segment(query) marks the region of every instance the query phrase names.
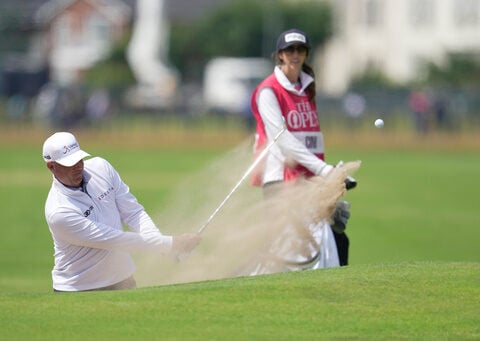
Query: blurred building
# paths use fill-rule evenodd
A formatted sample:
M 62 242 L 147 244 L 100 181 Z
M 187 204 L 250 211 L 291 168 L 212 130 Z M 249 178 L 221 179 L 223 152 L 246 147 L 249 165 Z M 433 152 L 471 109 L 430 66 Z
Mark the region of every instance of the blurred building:
M 34 22 L 34 12 L 42 5 L 42 0 L 21 1 L 15 0 L 1 0 L 0 5 L 0 96 L 4 96 L 8 98 L 14 97 L 23 101 L 28 98 L 36 95 L 41 87 L 49 80 L 49 73 L 48 66 L 46 62 L 46 50 L 39 46 L 37 40 L 31 38 L 36 35 L 38 30 Z
M 0 56 L 1 68 L 24 75 L 26 67 L 29 73 L 36 72 L 48 72 L 50 80 L 61 85 L 67 86 L 81 78 L 82 73 L 107 56 L 114 44 L 132 29 L 134 21 L 139 17 L 138 5 L 141 0 L 1 0 L 0 5 L 0 27 L 4 33 L 0 46 Z M 169 37 L 165 33 L 168 29 L 169 22 L 173 20 L 182 21 L 194 20 L 209 11 L 232 0 L 196 0 L 194 7 L 190 0 L 153 0 L 163 5 L 155 7 L 162 9 L 163 19 L 159 18 L 157 28 L 162 31 L 155 38 Z M 10 88 L 10 78 L 2 81 Z M 153 51 L 161 56 L 165 51 Z
M 393 81 L 401 84 L 419 78 L 424 62 L 433 62 L 441 66 L 449 53 L 480 53 L 480 0 L 403 0 L 399 1 L 389 0 L 325 0 L 331 2 L 334 9 L 335 25 L 334 35 L 322 51 L 318 59 L 319 74 L 321 87 L 329 94 L 336 95 L 344 93 L 353 77 L 363 74 L 368 70 L 378 71 Z
M 130 25 L 131 11 L 130 7 L 118 0 L 66 0 L 62 1 L 52 0 L 42 5 L 36 13 L 36 21 L 46 34 L 43 38 L 49 52 L 50 75 L 52 80 L 60 84 L 68 84 L 76 81 L 82 73 L 107 56 L 115 42 L 123 37 Z
M 398 84 L 419 78 L 424 62 L 445 63 L 447 55 L 452 52 L 473 53 L 480 51 L 480 0 L 315 0 L 330 2 L 334 10 L 335 26 L 333 36 L 326 46 L 319 49 L 316 68 L 320 86 L 327 94 L 334 95 L 344 94 L 353 78 L 371 70 L 377 71 Z M 135 30 L 135 22 L 139 18 L 138 5 L 141 0 L 0 0 L 0 27 L 5 33 L 0 44 L 0 58 L 4 75 L 0 81 L 0 88 L 10 95 L 16 93 L 20 85 L 29 83 L 29 88 L 21 91 L 28 94 L 35 93 L 48 78 L 56 82 L 66 84 L 75 82 L 83 72 L 105 57 L 115 42 L 131 29 Z M 139 41 L 150 39 L 156 44 L 143 43 L 136 55 L 137 65 L 145 66 L 145 52 L 161 61 L 166 58 L 168 47 L 168 32 L 171 22 L 187 22 L 195 20 L 209 12 L 234 0 L 150 0 L 151 4 L 161 2 L 162 23 L 153 21 L 155 27 L 159 30 L 158 34 L 141 35 Z M 144 81 L 138 80 L 139 84 L 151 84 L 154 78 L 153 68 L 140 67 L 134 72 L 137 77 L 143 77 Z M 36 81 L 24 82 L 25 73 Z M 11 31 L 4 29 L 14 20 Z M 27 35 L 30 44 L 21 43 Z M 171 79 L 172 73 L 164 72 Z M 149 62 L 155 65 L 152 57 Z M 147 27 L 146 32 L 153 32 Z M 156 69 L 161 69 L 157 63 Z
M 126 94 L 126 99 L 129 105 L 134 107 L 151 109 L 166 108 L 172 108 L 178 101 L 179 76 L 177 71 L 171 67 L 168 58 L 170 39 L 170 30 L 171 22 L 175 20 L 192 20 L 208 8 L 220 2 L 218 1 L 198 1 L 194 6 L 190 3 L 183 1 L 151 0 L 136 0 L 135 13 L 136 14 L 127 51 L 127 59 L 137 82 Z

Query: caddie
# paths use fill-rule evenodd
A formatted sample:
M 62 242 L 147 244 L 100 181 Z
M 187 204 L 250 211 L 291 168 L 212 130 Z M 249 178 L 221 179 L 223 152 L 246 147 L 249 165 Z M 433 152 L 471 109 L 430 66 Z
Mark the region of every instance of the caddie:
M 316 102 L 316 87 L 314 70 L 307 62 L 311 47 L 308 37 L 303 31 L 293 28 L 281 33 L 277 39 L 276 49 L 273 55 L 275 64 L 274 71 L 262 81 L 254 90 L 251 99 L 251 109 L 256 122 L 256 129 L 254 150 L 257 156 L 285 125 L 286 130 L 269 152 L 264 162 L 253 175 L 251 184 L 262 187 L 265 198 L 278 196 L 285 184 L 295 183 L 297 179 L 316 176 L 327 177 L 335 167 L 325 162 L 323 134 L 320 128 Z M 295 268 L 303 269 L 307 267 L 312 269 L 348 265 L 349 240 L 345 232 L 346 222 L 350 216 L 349 203 L 339 200 L 331 222 L 309 222 L 301 229 L 310 232 L 312 242 L 303 247 L 310 256 L 307 260 L 302 256 L 288 254 L 289 246 L 298 234 L 287 230 L 281 236 L 271 252 L 273 258 L 284 261 L 280 266 L 288 265 L 288 269 Z M 276 272 L 261 264 L 254 274 Z M 346 179 L 346 188 L 353 187 L 354 178 Z
M 190 253 L 200 242 L 200 235 L 187 233 L 176 236 L 163 235 L 110 163 L 103 158 L 95 157 L 83 160 L 91 155 L 82 150 L 74 135 L 67 132 L 57 132 L 46 139 L 43 145 L 43 157 L 47 167 L 53 173 L 53 181 L 45 205 L 45 216 L 54 242 L 54 266 L 52 271 L 53 291 L 119 290 L 136 288 L 136 283 L 134 277 L 135 265 L 130 253 L 145 251 L 174 256 Z M 124 224 L 129 230 L 124 230 Z

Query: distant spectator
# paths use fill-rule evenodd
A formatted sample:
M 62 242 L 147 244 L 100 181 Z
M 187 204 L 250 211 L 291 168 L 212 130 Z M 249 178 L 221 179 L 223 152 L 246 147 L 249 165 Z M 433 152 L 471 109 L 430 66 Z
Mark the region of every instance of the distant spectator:
M 362 116 L 365 111 L 366 106 L 366 102 L 365 98 L 361 95 L 353 92 L 348 92 L 343 99 L 342 104 L 343 104 L 343 108 L 348 118 L 348 124 L 351 129 L 357 126 L 353 121 Z
M 49 83 L 42 88 L 35 102 L 34 111 L 34 115 L 38 120 L 43 121 L 55 127 L 67 128 L 79 125 L 85 119 L 85 113 L 84 96 L 82 90 L 79 85 L 74 85 L 66 87 L 62 87 L 53 83 Z
M 363 96 L 359 94 L 351 92 L 350 92 L 348 93 L 347 93 L 343 100 L 343 106 L 345 110 L 346 113 L 351 117 L 358 117 L 362 115 L 364 113 L 366 105 L 366 102 Z
M 417 132 L 422 133 L 422 134 L 427 133 L 429 127 L 430 115 L 430 101 L 428 97 L 425 92 L 421 91 L 414 91 L 410 93 L 409 100 L 409 104 L 410 108 L 414 115 L 415 124 Z
M 26 97 L 22 95 L 18 94 L 17 94 L 10 97 L 9 98 L 7 102 L 7 111 L 10 119 L 17 120 L 19 120 L 23 118 L 27 113 L 28 101 Z
M 86 114 L 89 125 L 96 122 L 101 122 L 108 114 L 110 107 L 110 97 L 106 89 L 96 89 L 91 95 L 88 99 L 86 105 Z
M 439 92 L 435 97 L 433 103 L 433 111 L 435 115 L 435 121 L 438 128 L 444 130 L 451 130 L 452 126 L 451 121 L 449 115 L 449 101 L 445 93 Z

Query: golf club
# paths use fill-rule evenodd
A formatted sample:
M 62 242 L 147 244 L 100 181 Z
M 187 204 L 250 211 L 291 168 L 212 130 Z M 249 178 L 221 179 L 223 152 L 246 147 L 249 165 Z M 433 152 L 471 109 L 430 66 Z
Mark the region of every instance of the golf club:
M 283 127 L 277 134 L 273 139 L 267 146 L 258 156 L 252 164 L 233 188 L 230 192 L 220 204 L 213 212 L 204 224 L 200 228 L 197 233 L 201 234 L 226 203 L 239 187 L 255 168 L 265 156 L 280 136 L 286 129 L 285 124 Z

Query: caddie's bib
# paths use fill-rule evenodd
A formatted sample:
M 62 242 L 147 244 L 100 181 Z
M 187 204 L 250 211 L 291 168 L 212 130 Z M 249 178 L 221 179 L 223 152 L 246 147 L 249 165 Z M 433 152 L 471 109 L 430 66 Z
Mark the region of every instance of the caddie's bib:
M 307 95 L 299 95 L 289 92 L 281 86 L 273 73 L 264 80 L 254 91 L 252 95 L 251 102 L 252 111 L 257 123 L 256 129 L 255 154 L 257 157 L 266 146 L 267 140 L 264 124 L 259 113 L 257 103 L 257 96 L 260 90 L 264 88 L 269 87 L 273 90 L 278 102 L 288 130 L 311 152 L 319 158 L 324 160 L 324 148 L 323 137 L 319 124 L 315 101 L 310 101 Z M 284 180 L 286 181 L 295 179 L 300 176 L 308 177 L 315 175 L 302 165 L 298 165 L 292 168 L 284 167 Z M 262 186 L 262 181 L 263 167 L 260 166 L 254 171 L 251 183 L 258 186 Z

